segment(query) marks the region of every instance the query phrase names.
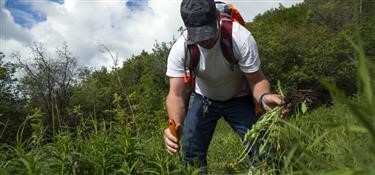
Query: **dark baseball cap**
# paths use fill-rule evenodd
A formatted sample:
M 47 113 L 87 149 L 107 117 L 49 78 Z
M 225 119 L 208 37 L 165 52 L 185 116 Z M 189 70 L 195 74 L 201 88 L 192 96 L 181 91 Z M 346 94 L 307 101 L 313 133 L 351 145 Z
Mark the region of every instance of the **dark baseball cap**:
M 181 4 L 180 9 L 181 16 L 185 25 L 187 29 L 187 41 L 191 44 L 206 40 L 211 39 L 215 37 L 218 31 L 217 12 L 214 0 L 183 0 Z

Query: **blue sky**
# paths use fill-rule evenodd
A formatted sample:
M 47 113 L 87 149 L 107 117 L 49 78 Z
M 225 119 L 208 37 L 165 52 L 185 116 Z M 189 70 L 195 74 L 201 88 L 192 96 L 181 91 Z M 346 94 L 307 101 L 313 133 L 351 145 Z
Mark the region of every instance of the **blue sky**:
M 31 1 L 23 0 L 6 0 L 5 4 L 5 8 L 9 10 L 14 18 L 15 22 L 23 27 L 27 28 L 31 28 L 33 24 L 40 22 L 45 21 L 47 17 L 46 14 L 43 13 L 34 9 L 31 5 Z M 65 0 L 49 0 L 49 1 L 58 3 L 59 4 L 63 4 Z
M 126 5 L 130 10 L 135 11 L 140 10 L 144 10 L 148 5 L 148 0 L 128 0 L 126 3 Z
M 5 8 L 9 10 L 14 18 L 14 22 L 26 28 L 30 28 L 34 25 L 33 24 L 45 21 L 47 18 L 46 14 L 34 9 L 32 5 L 30 0 L 6 0 L 5 4 Z M 129 0 L 125 2 L 126 7 L 133 11 L 140 11 L 144 10 L 147 6 L 148 0 Z M 64 4 L 64 0 L 49 0 L 47 1 L 54 2 L 60 4 Z
M 148 51 L 152 51 L 155 42 L 167 42 L 171 41 L 179 35 L 178 29 L 183 25 L 180 15 L 179 10 L 181 0 L 0 0 L 0 50 L 9 56 L 13 51 L 18 51 L 27 58 L 30 53 L 29 46 L 34 42 L 42 42 L 51 53 L 64 42 L 67 43 L 71 51 L 78 59 L 78 65 L 99 68 L 103 66 L 109 67 L 113 65 L 113 60 L 105 54 L 99 51 L 98 45 L 104 44 L 113 52 L 119 55 L 119 62 L 138 54 L 143 50 Z M 233 3 L 239 10 L 246 21 L 250 21 L 257 15 L 264 12 L 269 9 L 278 7 L 281 2 L 286 8 L 304 0 L 223 0 L 221 1 Z
M 34 23 L 47 20 L 46 19 L 46 15 L 40 12 L 33 9 L 30 2 L 22 0 L 7 0 L 5 4 L 5 8 L 7 8 L 11 13 L 14 18 L 15 22 L 20 25 L 27 28 L 31 28 Z

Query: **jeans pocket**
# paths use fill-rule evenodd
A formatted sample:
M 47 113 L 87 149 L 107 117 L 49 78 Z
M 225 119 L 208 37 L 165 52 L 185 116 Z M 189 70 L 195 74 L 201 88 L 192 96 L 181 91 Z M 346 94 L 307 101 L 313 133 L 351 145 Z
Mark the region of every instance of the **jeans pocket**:
M 206 117 L 208 112 L 209 112 L 209 107 L 211 106 L 212 102 L 211 100 L 206 97 L 203 97 L 202 100 L 202 104 L 201 115 L 202 117 Z

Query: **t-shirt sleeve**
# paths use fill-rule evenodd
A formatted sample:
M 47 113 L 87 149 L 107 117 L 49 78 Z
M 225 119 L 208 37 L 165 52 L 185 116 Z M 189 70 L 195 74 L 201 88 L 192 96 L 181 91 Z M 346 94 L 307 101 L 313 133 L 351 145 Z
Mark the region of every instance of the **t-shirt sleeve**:
M 249 31 L 245 28 L 242 26 L 238 25 L 235 27 L 239 27 L 237 29 L 238 32 L 232 37 L 235 39 L 237 43 L 234 44 L 238 46 L 239 57 L 238 62 L 240 68 L 242 72 L 247 73 L 251 73 L 256 71 L 259 70 L 260 66 L 260 61 L 259 57 L 258 50 L 255 40 Z
M 180 37 L 172 47 L 168 57 L 167 68 L 166 75 L 170 77 L 183 77 L 184 75 L 184 59 L 185 55 L 184 50 L 184 45 L 185 39 L 182 37 Z

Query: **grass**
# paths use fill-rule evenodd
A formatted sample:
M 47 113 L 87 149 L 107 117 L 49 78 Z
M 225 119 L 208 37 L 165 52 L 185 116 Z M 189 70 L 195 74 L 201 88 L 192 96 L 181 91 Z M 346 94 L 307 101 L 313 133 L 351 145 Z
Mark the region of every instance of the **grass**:
M 208 151 L 208 155 L 207 159 L 209 168 L 209 173 L 214 174 L 224 174 L 240 172 L 247 168 L 241 167 L 231 167 L 230 164 L 235 161 L 235 160 L 244 148 L 239 145 L 242 145 L 242 142 L 240 138 L 225 121 L 224 119 L 219 119 L 215 132 Z M 246 166 L 245 164 L 241 164 L 241 166 Z
M 184 167 L 181 162 L 181 156 L 169 156 L 165 151 L 164 145 L 161 134 L 164 126 L 160 125 L 160 129 L 153 134 L 132 132 L 131 126 L 125 127 L 115 123 L 100 121 L 82 121 L 83 125 L 78 133 L 61 132 L 55 136 L 52 142 L 46 143 L 36 135 L 30 140 L 24 141 L 14 147 L 7 145 L 0 145 L 0 174 L 128 174 L 197 174 L 197 170 L 193 168 L 189 169 Z M 270 164 L 272 168 L 276 165 L 281 174 L 329 174 L 367 171 L 367 167 L 374 167 L 375 155 L 370 134 L 367 129 L 363 128 L 362 122 L 350 112 L 351 108 L 346 104 L 337 102 L 334 106 L 324 107 L 314 110 L 309 113 L 292 116 L 281 123 L 280 138 L 281 150 L 274 155 L 275 161 Z M 232 164 L 245 148 L 240 139 L 222 118 L 218 123 L 208 154 L 209 174 L 246 174 L 249 168 L 245 161 L 235 166 Z M 349 101 L 356 102 L 364 97 L 358 97 Z
M 371 150 L 372 143 L 368 133 L 362 129 L 358 129 L 361 125 L 354 115 L 350 113 L 350 110 L 346 104 L 336 103 L 334 106 L 318 108 L 306 114 L 295 115 L 281 122 L 280 139 L 281 149 L 276 154 L 272 154 L 276 160 L 269 165 L 269 174 L 273 174 L 277 172 L 272 170 L 276 165 L 280 174 L 319 174 L 332 173 L 341 172 L 340 169 L 348 169 L 353 170 L 360 169 L 364 166 L 374 165 L 375 161 L 375 154 Z M 243 174 L 248 172 L 249 166 L 245 163 L 234 166 L 229 165 L 240 155 L 244 148 L 240 139 L 223 120 L 219 120 L 217 128 L 209 150 L 209 154 L 208 159 L 210 174 Z M 361 98 L 353 99 L 355 101 Z
M 134 114 L 127 116 L 125 111 L 120 107 L 121 99 L 114 100 L 114 109 L 110 109 L 105 112 L 116 116 L 114 121 L 98 121 L 93 117 L 81 121 L 77 128 L 62 129 L 53 134 L 53 139 L 44 140 L 44 127 L 42 121 L 43 115 L 39 110 L 35 110 L 22 124 L 17 134 L 17 143 L 13 145 L 0 144 L 0 174 L 25 174 L 29 175 L 50 174 L 96 174 L 186 174 L 198 174 L 198 169 L 193 167 L 185 167 L 182 163 L 181 156 L 171 156 L 166 153 L 162 137 L 162 131 L 166 126 L 165 119 L 161 116 L 159 123 L 153 123 L 158 127 L 157 131 L 141 130 L 142 126 L 149 126 L 149 123 L 139 123 L 134 127 Z M 373 91 L 363 51 L 353 43 L 358 53 L 359 63 L 358 75 L 363 89 L 356 97 L 351 98 L 347 97 L 331 83 L 323 81 L 335 100 L 334 105 L 319 108 L 307 113 L 299 113 L 284 120 L 278 120 L 277 125 L 279 131 L 277 142 L 279 146 L 276 152 L 265 154 L 272 158 L 255 167 L 255 174 L 260 174 L 262 170 L 268 174 L 322 174 L 326 175 L 357 174 L 375 174 L 375 106 Z M 251 169 L 245 161 L 237 163 L 238 158 L 245 148 L 240 139 L 225 122 L 222 118 L 218 123 L 208 154 L 209 174 L 246 174 Z M 30 125 L 32 133 L 29 139 L 22 140 L 25 126 Z M 75 113 L 80 114 L 78 106 Z M 141 118 L 146 116 L 136 115 Z M 5 131 L 0 131 L 2 136 Z

